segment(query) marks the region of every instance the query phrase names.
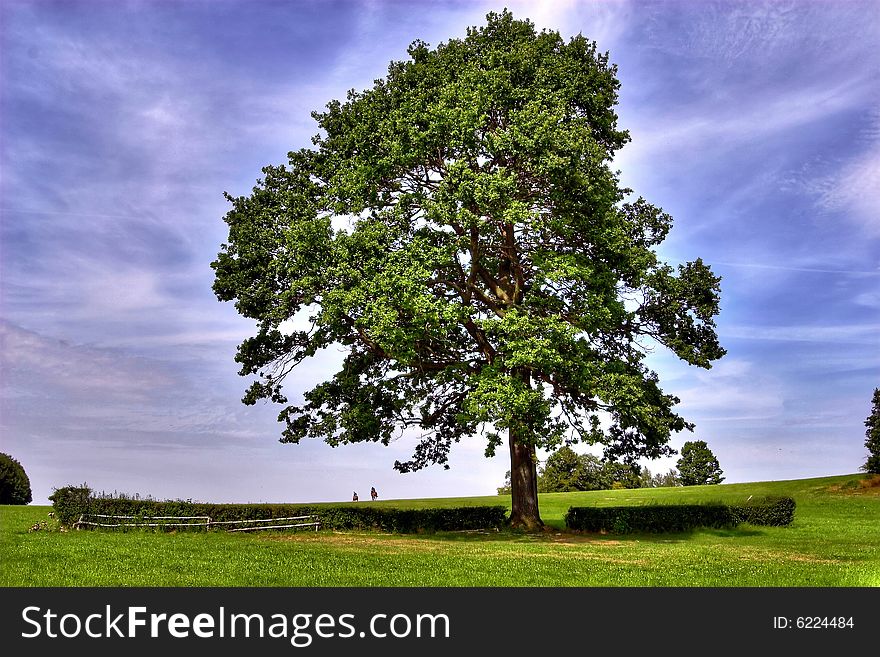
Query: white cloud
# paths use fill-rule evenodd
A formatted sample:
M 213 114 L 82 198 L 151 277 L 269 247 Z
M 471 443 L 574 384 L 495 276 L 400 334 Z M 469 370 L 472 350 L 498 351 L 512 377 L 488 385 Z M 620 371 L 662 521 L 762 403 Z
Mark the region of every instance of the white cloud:
M 89 399 L 99 404 L 124 403 L 139 403 L 147 400 L 154 391 L 166 388 L 173 380 L 169 373 L 149 364 L 143 359 L 119 357 L 119 353 L 71 344 L 67 342 L 46 337 L 5 322 L 0 322 L 0 361 L 4 375 L 4 394 L 8 391 L 19 395 L 29 392 L 35 396 L 50 395 L 53 388 L 59 394 L 81 400 Z
M 628 0 L 525 0 L 519 1 L 513 0 L 506 5 L 517 19 L 529 18 L 535 25 L 537 30 L 547 29 L 559 31 L 563 39 L 580 33 L 588 39 L 596 42 L 600 51 L 610 51 L 613 59 L 615 48 L 621 36 L 631 23 L 632 3 Z M 493 9 L 494 5 L 486 4 L 487 10 Z
M 720 328 L 719 335 L 723 338 L 732 338 L 754 340 L 784 341 L 847 344 L 880 345 L 880 324 L 864 324 L 847 324 L 816 326 L 803 325 L 781 326 L 733 325 L 725 325 Z
M 508 5 L 515 18 L 520 19 L 527 18 L 533 22 L 538 30 L 545 29 L 560 29 L 577 7 L 578 3 L 573 0 L 524 0 L 520 2 L 514 1 Z
M 815 181 L 811 185 L 817 196 L 820 207 L 826 210 L 841 214 L 848 220 L 861 228 L 866 236 L 872 238 L 880 237 L 880 139 L 868 151 L 844 164 L 840 171 Z
M 854 302 L 858 305 L 867 307 L 880 309 L 880 292 L 866 292 L 855 296 Z
M 706 159 L 718 153 L 756 143 L 784 132 L 826 121 L 832 117 L 848 110 L 864 108 L 868 98 L 872 96 L 876 81 L 866 75 L 843 79 L 830 88 L 825 81 L 810 86 L 786 89 L 777 89 L 761 94 L 745 94 L 732 104 L 728 99 L 710 100 L 687 108 L 676 107 L 675 116 L 656 116 L 633 112 L 634 120 L 629 127 L 634 140 L 622 150 L 616 163 L 623 162 L 627 166 L 634 166 L 643 161 L 655 161 L 661 151 L 667 157 L 674 153 L 700 153 L 700 159 Z
M 0 393 L 7 422 L 47 423 L 53 427 L 51 439 L 62 438 L 70 432 L 81 432 L 100 441 L 102 436 L 112 437 L 148 433 L 166 433 L 165 444 L 188 443 L 194 434 L 211 434 L 215 439 L 237 435 L 242 437 L 254 431 L 247 424 L 245 407 L 237 403 L 240 392 L 233 387 L 241 382 L 233 378 L 227 379 L 202 367 L 197 371 L 187 371 L 178 363 L 132 355 L 124 350 L 99 348 L 55 339 L 0 321 L 0 365 L 4 374 Z
M 778 416 L 783 409 L 784 399 L 783 386 L 772 373 L 764 372 L 752 362 L 742 359 L 729 358 L 723 359 L 710 370 L 696 370 L 692 373 L 697 385 L 677 389 L 676 394 L 681 400 L 680 410 L 685 418 L 698 417 L 703 421 L 710 419 L 714 422 L 737 422 Z
M 880 271 L 851 270 L 836 268 L 822 266 L 822 263 L 811 261 L 802 264 L 795 262 L 792 264 L 771 264 L 764 262 L 727 262 L 715 260 L 712 264 L 722 266 L 729 267 L 786 272 L 837 274 L 847 276 L 880 276 Z

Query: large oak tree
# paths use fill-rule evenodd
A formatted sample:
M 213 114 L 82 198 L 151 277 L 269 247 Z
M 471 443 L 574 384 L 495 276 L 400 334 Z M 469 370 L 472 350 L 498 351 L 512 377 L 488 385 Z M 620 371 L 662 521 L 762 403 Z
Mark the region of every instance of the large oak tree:
M 390 63 L 387 76 L 312 115 L 320 128 L 312 147 L 291 152 L 285 166 L 267 166 L 251 195 L 229 199 L 229 237 L 214 263 L 216 295 L 258 322 L 256 335 L 243 341 L 236 356 L 242 375 L 258 377 L 244 396 L 247 404 L 264 398 L 281 404 L 282 443 L 318 436 L 333 445 L 366 441 L 388 444 L 397 433 L 417 426 L 419 436 L 411 460 L 394 464 L 402 472 L 447 462 L 450 446 L 462 439 L 481 435 L 489 457 L 506 441 L 511 456 L 512 524 L 539 528 L 535 450 L 577 441 L 604 445 L 607 458 L 629 460 L 670 454 L 669 435 L 692 426 L 672 410 L 678 399 L 661 391 L 657 375 L 644 365 L 645 352 L 661 343 L 690 364 L 706 368 L 722 355 L 713 320 L 719 309 L 719 280 L 700 259 L 674 268 L 658 260 L 655 250 L 671 228 L 671 217 L 621 186 L 610 162 L 630 136 L 617 126 L 617 69 L 582 35 L 566 41 L 506 12 L 487 15 L 487 23 L 433 49 L 418 40 L 409 47 L 407 61 Z M 282 385 L 299 364 L 331 345 L 346 351 L 341 369 L 290 404 Z

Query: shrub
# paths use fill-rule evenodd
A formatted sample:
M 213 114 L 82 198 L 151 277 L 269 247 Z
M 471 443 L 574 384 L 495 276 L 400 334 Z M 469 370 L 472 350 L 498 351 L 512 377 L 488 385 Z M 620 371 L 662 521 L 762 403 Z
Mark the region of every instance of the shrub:
M 593 532 L 623 533 L 638 532 L 680 532 L 687 531 L 700 527 L 728 527 L 736 524 L 727 507 L 720 503 L 701 504 L 657 505 L 608 507 L 571 507 L 565 517 L 566 526 L 571 529 Z
M 737 522 L 746 522 L 754 525 L 773 526 L 787 526 L 793 521 L 796 504 L 793 498 L 787 497 L 765 497 L 748 500 L 744 503 L 730 506 L 731 512 Z
M 571 507 L 565 515 L 565 524 L 569 529 L 593 532 L 623 533 L 640 532 L 683 532 L 702 527 L 717 528 L 732 527 L 742 522 L 747 522 L 754 525 L 785 526 L 793 521 L 795 502 L 791 497 L 768 497 L 748 501 L 742 504 L 728 505 L 718 502 L 691 504 L 603 507 Z
M 67 525 L 71 524 L 77 520 L 81 514 L 90 512 L 91 490 L 86 483 L 76 486 L 67 486 L 55 489 L 48 499 L 52 501 L 56 519 L 62 524 Z
M 880 487 L 880 475 L 871 475 L 859 481 L 860 488 L 871 488 Z
M 16 459 L 5 453 L 0 453 L 0 504 L 21 505 L 29 504 L 32 500 L 32 493 L 29 479 L 23 467 Z

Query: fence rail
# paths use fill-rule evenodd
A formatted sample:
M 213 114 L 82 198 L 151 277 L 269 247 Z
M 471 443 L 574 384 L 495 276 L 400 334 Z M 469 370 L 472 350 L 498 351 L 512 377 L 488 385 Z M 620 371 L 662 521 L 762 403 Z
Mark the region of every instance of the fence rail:
M 319 515 L 307 515 L 292 517 L 236 520 L 215 521 L 209 516 L 153 516 L 149 517 L 97 514 L 81 514 L 79 520 L 72 525 L 76 529 L 85 526 L 109 528 L 136 527 L 204 527 L 208 529 L 213 527 L 226 526 L 228 532 L 254 531 L 266 529 L 283 529 L 312 528 L 317 532 L 321 525 Z M 96 522 L 90 518 L 110 519 L 115 520 L 135 520 L 135 522 Z M 159 521 L 204 521 L 202 522 L 150 522 Z

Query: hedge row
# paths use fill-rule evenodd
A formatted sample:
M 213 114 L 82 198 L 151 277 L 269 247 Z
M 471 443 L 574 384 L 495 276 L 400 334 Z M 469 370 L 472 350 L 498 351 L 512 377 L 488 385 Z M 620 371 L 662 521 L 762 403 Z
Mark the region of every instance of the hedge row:
M 795 501 L 788 497 L 767 497 L 736 505 L 717 503 L 606 507 L 571 507 L 565 516 L 566 526 L 570 529 L 591 532 L 605 532 L 618 534 L 634 532 L 680 532 L 692 530 L 700 527 L 719 528 L 733 527 L 744 521 L 755 525 L 786 526 L 794 520 Z
M 686 531 L 699 527 L 728 527 L 736 524 L 726 506 L 722 504 L 683 504 L 677 505 L 624 506 L 618 507 L 571 507 L 565 517 L 566 526 L 570 529 L 592 532 L 605 532 L 619 534 L 634 532 L 679 532 Z
M 793 521 L 796 504 L 793 498 L 787 497 L 774 497 L 752 499 L 742 504 L 729 506 L 731 512 L 737 522 L 746 522 L 753 525 L 774 526 L 787 526 Z
M 162 501 L 134 499 L 124 497 L 102 498 L 92 497 L 90 489 L 83 487 L 66 487 L 55 491 L 51 497 L 57 518 L 62 524 L 70 525 L 76 522 L 82 514 L 101 514 L 147 518 L 159 516 L 209 516 L 213 522 L 289 517 L 314 514 L 319 516 L 322 528 L 333 529 L 373 529 L 403 533 L 497 528 L 507 524 L 506 508 L 502 506 L 490 506 L 428 509 L 400 509 L 366 505 L 231 504 L 196 503 L 185 501 Z

